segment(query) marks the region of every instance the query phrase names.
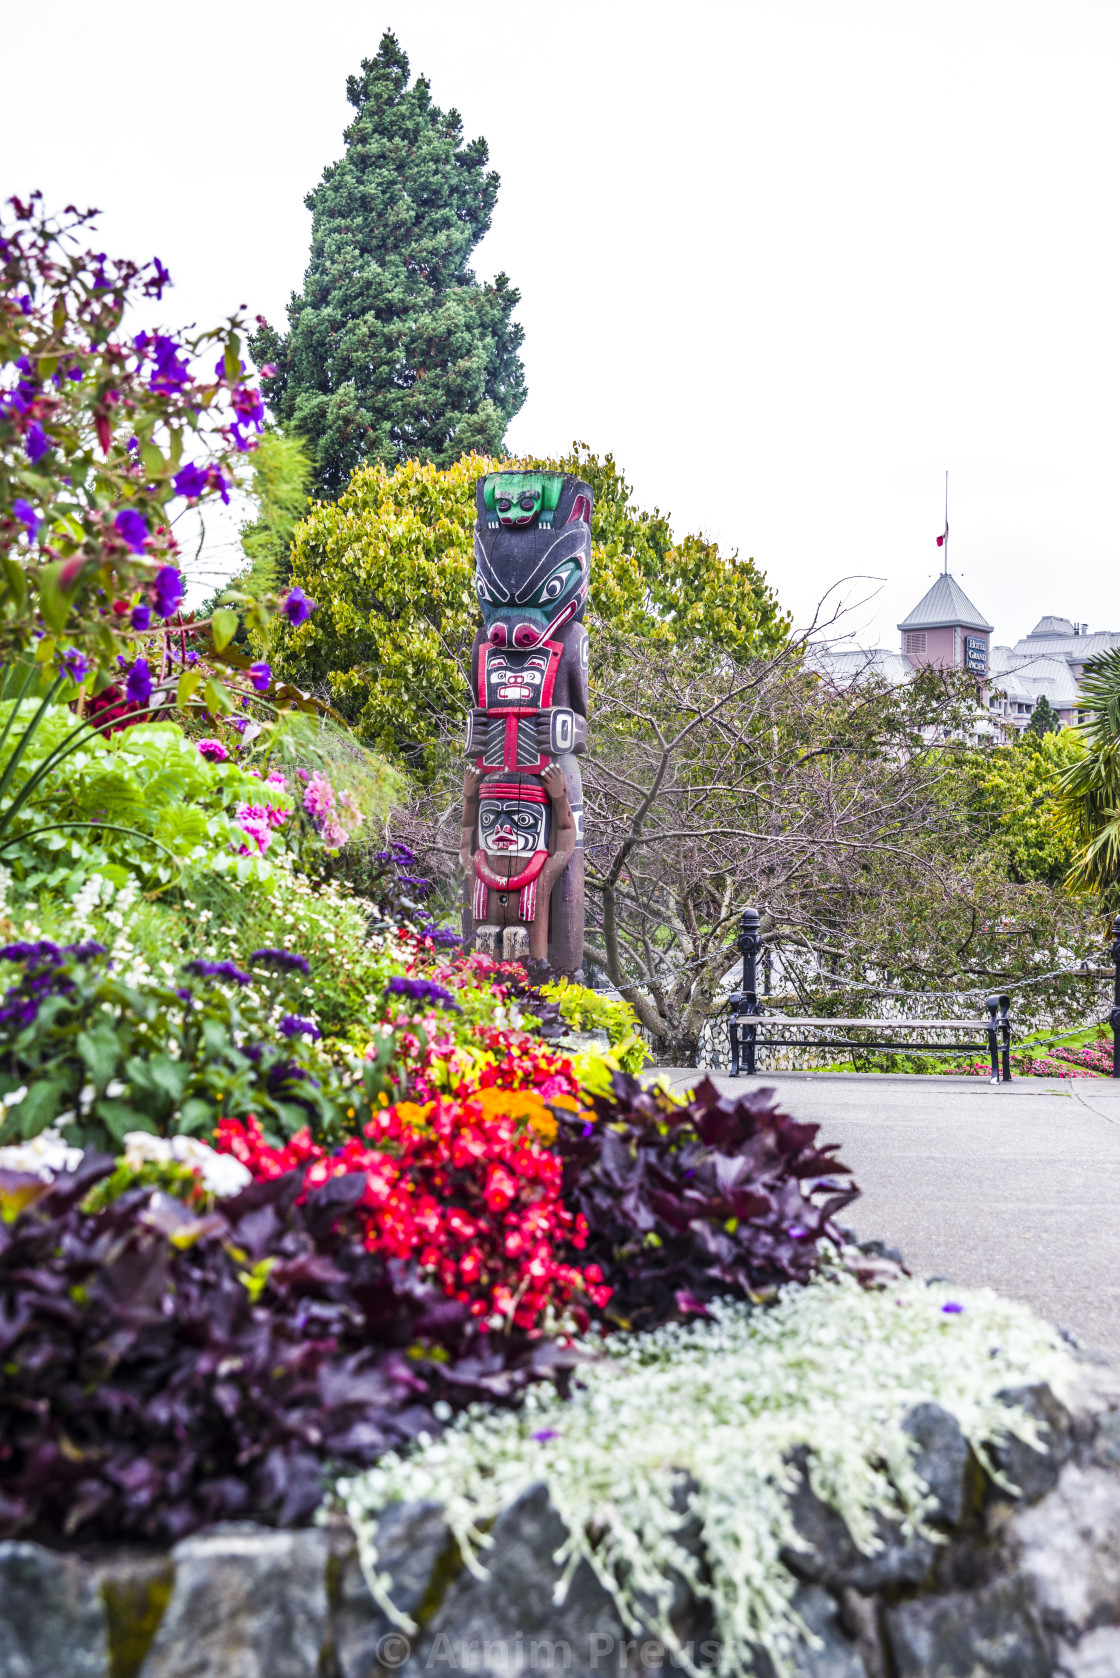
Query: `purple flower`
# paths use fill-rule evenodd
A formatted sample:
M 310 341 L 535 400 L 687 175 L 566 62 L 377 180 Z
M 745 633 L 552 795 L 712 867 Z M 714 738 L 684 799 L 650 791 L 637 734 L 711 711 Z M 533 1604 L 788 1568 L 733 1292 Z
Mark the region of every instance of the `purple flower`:
M 31 464 L 36 464 L 50 448 L 51 444 L 42 427 L 38 421 L 33 421 L 26 431 L 24 440 L 27 455 Z
M 592 1136 L 594 1133 L 594 1125 L 590 1121 L 585 1123 L 583 1128 L 582 1135 L 585 1138 Z
M 17 942 L 0 947 L 0 960 L 27 962 L 33 962 L 37 964 L 48 963 L 54 967 L 62 962 L 62 951 L 58 945 L 48 940 L 41 940 L 36 942 Z
M 157 333 L 154 340 L 154 368 L 150 381 L 151 389 L 164 393 L 172 393 L 180 390 L 190 382 L 189 364 L 179 358 L 179 351 L 183 348 L 174 339 Z M 137 348 L 141 347 L 137 338 Z
M 791 1225 L 787 1232 L 790 1239 L 795 1240 L 803 1239 L 807 1236 L 808 1232 L 804 1227 L 797 1225 Z
M 280 1030 L 284 1036 L 289 1038 L 303 1034 L 307 1035 L 314 1041 L 320 1040 L 322 1034 L 318 1026 L 311 1019 L 297 1015 L 285 1014 L 280 1023 Z
M 298 627 L 306 621 L 317 608 L 317 604 L 306 596 L 302 588 L 297 585 L 290 590 L 283 601 L 282 610 L 293 627 Z
M 188 498 L 196 498 L 202 496 L 208 486 L 209 476 L 207 472 L 200 469 L 196 463 L 187 463 L 174 477 L 172 486 L 176 494 Z
M 432 981 L 395 976 L 388 981 L 387 990 L 393 994 L 401 995 L 417 1002 L 427 1002 L 433 1005 L 441 1005 L 452 1011 L 461 1011 L 448 991 Z
M 551 1428 L 544 1428 L 539 1430 L 534 1431 L 531 1435 L 532 1440 L 537 1442 L 544 1443 L 562 1436 L 559 1431 Z
M 31 504 L 25 498 L 16 498 L 12 504 L 12 512 L 27 528 L 29 539 L 31 543 L 35 541 L 40 520 L 40 516 Z
M 251 423 L 261 426 L 264 419 L 264 407 L 259 391 L 246 385 L 233 389 L 232 396 L 233 406 L 242 424 Z
M 185 964 L 184 971 L 201 977 L 224 978 L 241 985 L 250 983 L 250 975 L 242 971 L 231 961 L 210 961 L 198 959 Z
M 170 273 L 164 266 L 158 257 L 154 257 L 152 264 L 155 272 L 145 283 L 144 290 L 146 295 L 153 296 L 158 300 L 162 298 L 162 289 L 171 283 Z
M 65 946 L 62 953 L 84 963 L 107 953 L 106 948 L 103 944 L 90 940 L 81 943 Z
M 253 952 L 249 957 L 250 965 L 262 964 L 273 967 L 281 971 L 298 972 L 309 975 L 310 969 L 307 958 L 298 953 L 275 947 L 264 947 Z
M 115 528 L 131 551 L 141 555 L 144 551 L 144 544 L 147 533 L 146 524 L 141 514 L 133 508 L 126 508 L 118 512 L 114 520 Z
M 953 1301 L 949 1301 L 942 1305 L 941 1311 L 945 1314 L 959 1314 L 963 1312 L 964 1306 L 957 1302 Z
M 139 706 L 146 706 L 151 698 L 152 684 L 148 662 L 143 659 L 137 659 L 130 670 L 126 685 L 126 697 L 130 705 Z
M 143 632 L 149 629 L 151 622 L 151 609 L 149 605 L 142 603 L 134 607 L 130 616 L 131 627 L 136 631 Z
M 220 741 L 210 738 L 199 741 L 198 746 L 199 753 L 212 762 L 225 762 L 228 758 L 229 754 L 226 748 Z
M 154 583 L 156 598 L 156 610 L 159 617 L 168 618 L 178 610 L 183 594 L 183 579 L 179 570 L 171 566 L 164 566 L 157 572 Z
M 58 654 L 58 664 L 74 683 L 82 683 L 89 669 L 89 660 L 82 652 L 75 648 L 70 648 Z
M 25 317 L 30 315 L 32 310 L 32 300 L 29 294 L 25 293 L 18 300 L 21 311 Z
M 260 693 L 266 692 L 271 684 L 272 677 L 270 665 L 263 660 L 252 663 L 248 669 L 248 674 L 256 691 Z

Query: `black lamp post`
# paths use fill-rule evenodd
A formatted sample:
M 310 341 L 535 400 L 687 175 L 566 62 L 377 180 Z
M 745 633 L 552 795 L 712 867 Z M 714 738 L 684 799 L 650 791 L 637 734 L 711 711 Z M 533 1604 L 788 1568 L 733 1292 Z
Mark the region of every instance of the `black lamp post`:
M 729 1026 L 732 1064 L 730 1076 L 738 1076 L 742 1057 L 742 1070 L 748 1075 L 755 1074 L 755 1043 L 757 1028 L 751 1021 L 761 1015 L 762 1009 L 757 997 L 757 958 L 764 945 L 759 933 L 759 912 L 749 907 L 742 911 L 737 945 L 743 960 L 741 990 L 731 995 L 732 1015 Z

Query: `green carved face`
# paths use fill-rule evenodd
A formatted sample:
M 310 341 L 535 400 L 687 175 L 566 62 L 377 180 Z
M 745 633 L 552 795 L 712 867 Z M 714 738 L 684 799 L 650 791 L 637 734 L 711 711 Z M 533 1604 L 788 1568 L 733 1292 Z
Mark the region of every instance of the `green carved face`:
M 560 474 L 533 472 L 526 473 L 504 472 L 487 476 L 484 491 L 484 502 L 492 524 L 499 522 L 506 528 L 526 527 L 543 514 L 545 523 L 551 523 L 551 515 L 558 503 L 563 481 Z

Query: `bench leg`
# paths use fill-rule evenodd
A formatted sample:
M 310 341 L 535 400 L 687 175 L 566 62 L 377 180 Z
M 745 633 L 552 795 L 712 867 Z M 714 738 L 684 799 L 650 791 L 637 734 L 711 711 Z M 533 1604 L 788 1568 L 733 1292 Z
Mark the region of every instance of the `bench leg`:
M 731 1055 L 731 1065 L 730 1076 L 735 1077 L 739 1076 L 739 1059 L 740 1055 L 739 1042 L 739 1034 L 737 1022 L 733 1020 L 729 1023 L 729 1031 Z
M 754 1076 L 756 1069 L 756 1037 L 757 1027 L 753 1024 L 743 1027 L 745 1040 L 744 1046 L 745 1054 L 745 1071 L 748 1076 Z

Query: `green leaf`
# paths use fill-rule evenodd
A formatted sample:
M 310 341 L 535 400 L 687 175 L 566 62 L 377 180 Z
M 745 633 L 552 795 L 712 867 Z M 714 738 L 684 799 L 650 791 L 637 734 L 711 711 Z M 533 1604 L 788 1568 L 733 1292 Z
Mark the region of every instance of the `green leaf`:
M 241 377 L 240 352 L 240 339 L 235 332 L 229 339 L 224 354 L 224 369 L 226 378 L 231 382 L 239 381 Z
M 30 1140 L 41 1133 L 57 1116 L 63 1105 L 63 1098 L 68 1095 L 70 1080 L 67 1074 L 62 1073 L 50 1078 L 38 1078 L 31 1083 L 27 1095 L 9 1119 L 5 1129 L 14 1127 L 24 1141 Z
M 204 1099 L 192 1098 L 182 1105 L 178 1127 L 180 1133 L 191 1134 L 208 1126 L 212 1128 L 215 1115 L 212 1105 Z
M 214 713 L 232 711 L 234 707 L 233 699 L 225 685 L 212 678 L 206 681 L 204 689 L 204 698 L 209 709 Z
M 145 470 L 153 478 L 159 477 L 164 474 L 166 463 L 162 454 L 158 447 L 150 442 L 146 442 L 142 445 L 140 453 Z
M 56 561 L 46 566 L 40 574 L 39 589 L 39 606 L 41 614 L 49 627 L 57 633 L 61 633 L 65 626 L 70 610 L 70 598 L 61 583 L 61 574 L 67 561 Z
M 106 1022 L 95 1025 L 91 1030 L 79 1032 L 76 1041 L 76 1045 L 92 1081 L 99 1091 L 103 1091 L 117 1067 L 120 1057 L 120 1047 L 117 1036 L 111 1025 Z
M 158 1127 L 148 1115 L 140 1112 L 125 1101 L 103 1099 L 95 1103 L 92 1112 L 103 1124 L 115 1141 L 121 1144 L 125 1135 L 133 1131 L 141 1131 L 151 1134 L 158 1134 Z
M 235 635 L 238 627 L 238 614 L 227 608 L 219 608 L 213 613 L 211 625 L 215 647 L 220 650 L 226 647 Z
M 6 556 L 1 560 L 4 578 L 8 588 L 15 599 L 17 610 L 22 609 L 27 596 L 27 578 L 22 566 L 15 559 Z
M 185 707 L 200 684 L 201 676 L 199 672 L 192 670 L 185 670 L 178 680 L 176 697 L 179 707 Z

